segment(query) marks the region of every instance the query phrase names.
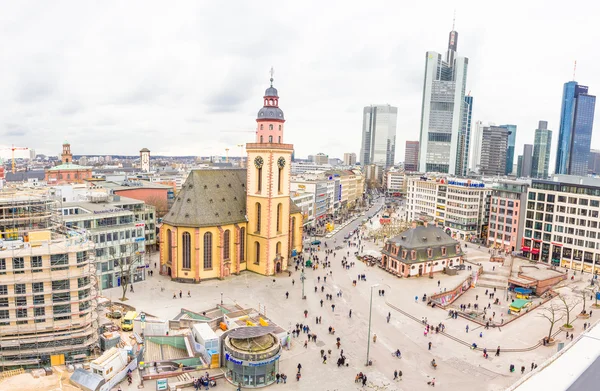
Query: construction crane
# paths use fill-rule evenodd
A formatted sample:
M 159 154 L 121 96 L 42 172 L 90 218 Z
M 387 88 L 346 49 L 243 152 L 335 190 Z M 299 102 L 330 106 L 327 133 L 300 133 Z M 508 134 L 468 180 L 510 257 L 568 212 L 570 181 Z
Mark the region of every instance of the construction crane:
M 227 148 L 225 149 L 226 153 L 226 163 L 229 163 L 229 148 Z
M 16 147 L 15 148 L 14 143 L 11 148 L 5 148 L 0 150 L 11 150 L 12 156 L 12 173 L 15 174 L 16 172 L 15 149 L 16 150 L 27 150 L 30 148 L 26 147 Z

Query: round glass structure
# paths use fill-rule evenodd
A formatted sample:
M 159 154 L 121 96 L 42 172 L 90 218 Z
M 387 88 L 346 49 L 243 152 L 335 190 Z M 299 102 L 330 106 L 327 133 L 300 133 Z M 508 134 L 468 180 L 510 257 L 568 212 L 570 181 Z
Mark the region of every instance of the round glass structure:
M 229 335 L 225 338 L 223 347 L 226 371 L 225 372 L 226 379 L 236 386 L 240 384 L 244 387 L 263 387 L 274 383 L 276 379 L 275 376 L 279 371 L 279 360 L 281 353 L 281 344 L 278 337 L 269 331 L 270 327 L 244 327 L 238 329 L 232 330 Z

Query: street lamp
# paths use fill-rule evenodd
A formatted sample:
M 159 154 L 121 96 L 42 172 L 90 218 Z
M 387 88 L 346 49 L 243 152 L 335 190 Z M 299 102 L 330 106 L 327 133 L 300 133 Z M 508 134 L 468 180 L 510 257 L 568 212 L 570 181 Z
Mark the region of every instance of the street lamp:
M 220 295 L 221 295 L 221 299 L 220 304 L 223 305 L 223 292 L 221 292 Z
M 371 286 L 370 298 L 369 313 L 368 338 L 367 343 L 367 349 L 366 366 L 369 366 L 370 340 L 371 342 L 371 327 L 372 311 L 373 289 L 374 287 L 383 286 L 381 285 L 386 286 L 391 289 L 391 286 L 387 284 L 375 284 Z
M 301 273 L 300 279 L 302 283 L 302 299 L 306 299 L 304 288 L 304 283 L 306 278 L 303 270 Z

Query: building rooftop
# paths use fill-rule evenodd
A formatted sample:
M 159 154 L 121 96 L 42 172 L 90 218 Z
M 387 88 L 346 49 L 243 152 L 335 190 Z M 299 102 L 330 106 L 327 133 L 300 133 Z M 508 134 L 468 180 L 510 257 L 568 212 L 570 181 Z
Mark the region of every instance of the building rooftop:
M 180 226 L 197 227 L 214 226 L 232 224 L 246 221 L 246 169 L 221 169 L 219 170 L 192 170 L 175 200 L 173 205 L 163 220 L 166 224 Z
M 144 188 L 153 189 L 172 189 L 172 187 L 170 186 L 144 180 L 136 180 L 134 181 L 125 181 L 120 183 L 112 181 L 97 182 L 97 185 L 110 189 L 114 191 L 129 190 Z
M 398 245 L 407 250 L 415 249 L 428 248 L 434 246 L 455 246 L 458 242 L 445 233 L 442 229 L 431 225 L 426 226 L 419 226 L 412 228 L 389 240 L 391 242 Z
M 72 170 L 70 171 L 77 170 L 90 170 L 93 168 L 70 163 L 63 163 L 63 164 L 49 168 L 48 171 L 63 171 Z

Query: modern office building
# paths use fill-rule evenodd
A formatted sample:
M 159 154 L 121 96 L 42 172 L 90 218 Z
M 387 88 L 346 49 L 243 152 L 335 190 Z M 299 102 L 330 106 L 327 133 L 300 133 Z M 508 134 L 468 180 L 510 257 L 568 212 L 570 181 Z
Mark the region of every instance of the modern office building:
M 94 245 L 85 231 L 67 230 L 61 223 L 58 202 L 46 190 L 34 191 L 24 191 L 18 190 L 0 194 L 0 300 L 0 370 L 18 367 L 44 367 L 52 365 L 61 365 L 86 358 L 98 342 L 98 335 Z
M 522 248 L 524 255 L 529 259 L 589 273 L 600 273 L 600 236 L 598 232 L 600 225 L 600 179 L 585 177 L 565 175 L 556 175 L 550 180 L 532 180 L 532 184 L 528 191 L 526 217 Z
M 479 172 L 484 175 L 493 176 L 504 175 L 506 170 L 506 161 L 507 157 L 506 152 L 508 145 L 508 140 L 510 131 L 505 127 L 491 126 L 483 127 L 480 164 L 480 168 Z
M 397 108 L 389 105 L 372 105 L 364 108 L 363 115 L 362 144 L 360 154 L 360 162 L 362 166 L 372 164 L 376 164 L 387 168 L 394 164 L 395 156 L 396 129 L 397 123 Z
M 399 170 L 389 170 L 386 174 L 386 191 L 389 196 L 394 196 L 398 197 L 404 193 L 405 195 L 405 180 L 406 176 L 405 171 Z
M 523 154 L 518 156 L 517 177 L 527 178 L 531 177 L 532 168 L 533 152 L 533 145 L 529 144 L 524 144 Z
M 482 137 L 483 130 L 484 126 L 482 121 L 476 121 L 470 139 L 470 148 L 469 146 L 470 160 L 469 169 L 475 172 L 479 172 L 480 162 L 481 157 Z
M 405 154 L 404 167 L 405 171 L 411 172 L 418 171 L 419 144 L 419 141 L 406 141 L 405 150 Z
M 486 186 L 483 182 L 472 180 L 460 179 L 444 176 L 425 175 L 406 178 L 407 187 L 406 204 L 406 217 L 407 221 L 416 220 L 428 221 L 437 226 L 443 228 L 448 234 L 457 239 L 468 240 L 479 238 L 485 242 L 487 238 L 487 230 L 489 217 L 491 188 Z
M 600 174 L 600 150 L 596 150 L 592 149 L 591 151 L 590 149 L 590 155 L 588 163 L 588 174 L 595 175 L 596 175 Z
M 583 176 L 587 175 L 587 169 L 591 143 L 596 97 L 588 94 L 588 87 L 581 85 L 574 81 L 564 83 L 562 102 L 558 141 L 555 169 L 556 174 L 582 175 Z
M 318 154 L 314 155 L 314 159 L 313 162 L 318 165 L 330 164 L 329 163 L 329 157 L 327 154 L 321 153 L 316 153 Z
M 524 225 L 527 190 L 530 183 L 521 181 L 510 181 L 507 180 L 494 184 L 491 195 L 488 238 L 487 246 L 511 252 L 520 250 L 522 241 Z
M 552 139 L 552 131 L 547 128 L 547 121 L 539 121 L 538 127 L 535 131 L 535 135 L 533 152 L 532 163 L 532 169 L 531 178 L 546 179 L 549 173 L 549 163 Z
M 356 164 L 357 160 L 356 154 L 354 153 L 344 153 L 344 165 L 347 166 L 352 166 Z
M 466 169 L 466 158 L 462 154 L 468 155 L 468 142 L 466 133 L 468 128 L 467 120 L 470 116 L 472 100 L 465 100 L 468 58 L 457 56 L 458 33 L 454 29 L 450 32 L 448 47 L 445 57 L 441 54 L 429 50 L 426 54 L 424 84 L 422 106 L 420 138 L 419 171 L 447 173 L 460 176 L 463 163 Z
M 512 173 L 514 161 L 515 147 L 517 127 L 516 125 L 506 124 L 508 125 L 499 125 L 502 127 L 506 128 L 509 132 L 507 149 L 506 150 L 506 161 L 505 174 L 508 175 Z
M 469 95 L 465 97 L 465 104 L 463 112 L 463 119 L 459 136 L 459 151 L 457 154 L 456 169 L 457 175 L 461 175 L 463 176 L 467 175 L 469 162 L 469 155 L 471 132 L 472 111 L 473 101 L 473 97 Z

